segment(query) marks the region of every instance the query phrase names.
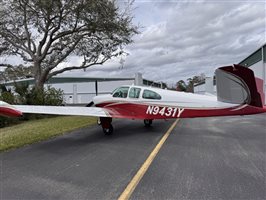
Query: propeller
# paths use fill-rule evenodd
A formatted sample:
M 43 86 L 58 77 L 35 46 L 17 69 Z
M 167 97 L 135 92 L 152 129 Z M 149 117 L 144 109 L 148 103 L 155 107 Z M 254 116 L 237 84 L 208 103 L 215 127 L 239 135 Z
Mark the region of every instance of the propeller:
M 94 102 L 92 101 L 86 105 L 86 107 L 90 107 L 94 106 Z

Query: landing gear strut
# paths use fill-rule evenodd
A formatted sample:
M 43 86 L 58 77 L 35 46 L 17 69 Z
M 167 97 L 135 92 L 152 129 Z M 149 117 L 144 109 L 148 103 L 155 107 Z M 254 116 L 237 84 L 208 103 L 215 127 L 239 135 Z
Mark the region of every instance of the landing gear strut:
M 153 120 L 151 119 L 144 119 L 144 123 L 145 127 L 150 127 L 152 123 Z
M 105 135 L 111 135 L 113 132 L 113 127 L 111 123 L 112 122 L 112 118 L 108 117 L 100 117 L 99 120 L 100 118 L 99 122 L 100 120 L 100 124 L 102 127 L 103 131 Z
M 99 118 L 98 116 L 97 123 L 100 127 L 101 123 L 100 116 Z

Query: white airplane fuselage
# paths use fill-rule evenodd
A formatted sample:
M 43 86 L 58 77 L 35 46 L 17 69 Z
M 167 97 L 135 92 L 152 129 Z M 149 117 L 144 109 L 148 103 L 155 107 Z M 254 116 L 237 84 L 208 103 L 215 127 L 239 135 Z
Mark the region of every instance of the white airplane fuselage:
M 214 116 L 218 116 L 242 114 L 244 112 L 247 114 L 259 113 L 259 109 L 245 104 L 235 104 L 218 101 L 216 96 L 204 95 L 189 93 L 167 90 L 157 88 L 140 86 L 121 86 L 121 88 L 127 88 L 127 95 L 120 97 L 115 97 L 115 91 L 111 94 L 98 96 L 94 97 L 93 101 L 96 107 L 100 107 L 105 108 L 111 111 L 111 116 L 121 118 L 125 117 L 137 119 L 153 119 L 176 118 L 201 117 Z M 146 90 L 156 93 L 160 96 L 160 99 L 156 99 L 146 98 L 144 94 Z M 140 91 L 138 97 L 131 98 L 129 94 L 132 89 L 139 89 Z

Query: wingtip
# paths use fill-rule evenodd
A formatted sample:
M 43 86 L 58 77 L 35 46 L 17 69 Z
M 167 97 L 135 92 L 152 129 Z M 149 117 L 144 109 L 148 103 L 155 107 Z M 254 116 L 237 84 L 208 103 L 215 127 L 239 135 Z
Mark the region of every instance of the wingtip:
M 0 116 L 11 117 L 19 117 L 23 116 L 23 113 L 19 110 L 13 106 L 5 102 L 1 101 L 0 104 Z

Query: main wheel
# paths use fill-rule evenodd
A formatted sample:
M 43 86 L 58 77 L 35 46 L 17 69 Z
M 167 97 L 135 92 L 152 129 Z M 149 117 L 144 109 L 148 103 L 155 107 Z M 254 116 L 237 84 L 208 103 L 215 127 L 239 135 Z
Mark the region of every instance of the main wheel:
M 152 123 L 152 119 L 144 119 L 144 123 L 145 127 L 150 127 Z
M 111 135 L 113 132 L 113 127 L 111 123 L 109 127 L 110 128 L 103 128 L 103 131 L 105 135 Z

